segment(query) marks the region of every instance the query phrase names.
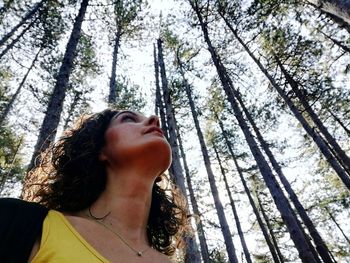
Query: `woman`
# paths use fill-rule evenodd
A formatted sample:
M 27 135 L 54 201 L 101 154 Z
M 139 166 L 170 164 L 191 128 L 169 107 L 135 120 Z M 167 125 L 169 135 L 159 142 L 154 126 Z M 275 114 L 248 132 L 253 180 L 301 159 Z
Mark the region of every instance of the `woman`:
M 65 132 L 64 136 L 48 151 L 41 157 L 41 163 L 29 176 L 36 179 L 26 185 L 25 199 L 37 202 L 50 209 L 44 221 L 41 235 L 37 239 L 32 249 L 28 262 L 170 262 L 168 256 L 172 255 L 182 236 L 187 224 L 187 211 L 183 197 L 167 180 L 163 173 L 171 163 L 171 149 L 163 134 L 156 116 L 146 117 L 139 113 L 131 111 L 117 111 L 109 109 L 102 112 L 80 120 L 74 128 Z

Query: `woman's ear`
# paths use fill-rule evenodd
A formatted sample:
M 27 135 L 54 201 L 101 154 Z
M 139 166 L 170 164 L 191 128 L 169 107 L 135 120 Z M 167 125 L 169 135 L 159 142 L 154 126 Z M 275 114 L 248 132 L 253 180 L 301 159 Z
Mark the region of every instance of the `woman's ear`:
M 107 155 L 105 153 L 104 148 L 100 151 L 99 156 L 99 160 L 102 161 L 106 161 L 107 159 Z

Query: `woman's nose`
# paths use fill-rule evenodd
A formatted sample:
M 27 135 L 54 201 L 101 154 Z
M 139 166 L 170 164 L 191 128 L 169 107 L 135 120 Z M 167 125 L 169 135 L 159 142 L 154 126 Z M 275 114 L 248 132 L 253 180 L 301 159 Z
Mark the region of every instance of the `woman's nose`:
M 160 127 L 160 124 L 158 116 L 155 115 L 151 115 L 147 120 L 147 125 L 154 125 L 158 127 Z

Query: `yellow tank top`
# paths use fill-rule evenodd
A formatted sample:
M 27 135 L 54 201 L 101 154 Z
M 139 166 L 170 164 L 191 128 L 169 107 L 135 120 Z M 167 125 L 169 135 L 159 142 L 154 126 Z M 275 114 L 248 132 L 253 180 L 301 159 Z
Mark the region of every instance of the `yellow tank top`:
M 109 261 L 99 254 L 74 228 L 64 216 L 63 214 L 57 211 L 50 210 L 44 221 L 41 242 L 39 251 L 32 260 L 31 263 L 70 263 L 74 262 L 99 263 L 103 262 L 108 263 Z

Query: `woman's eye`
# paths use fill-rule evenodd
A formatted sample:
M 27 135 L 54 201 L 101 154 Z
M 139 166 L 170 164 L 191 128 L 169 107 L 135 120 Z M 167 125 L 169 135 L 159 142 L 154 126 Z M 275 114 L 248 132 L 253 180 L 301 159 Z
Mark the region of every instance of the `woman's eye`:
M 127 115 L 126 115 L 122 117 L 122 122 L 135 122 L 136 121 L 135 117 Z

